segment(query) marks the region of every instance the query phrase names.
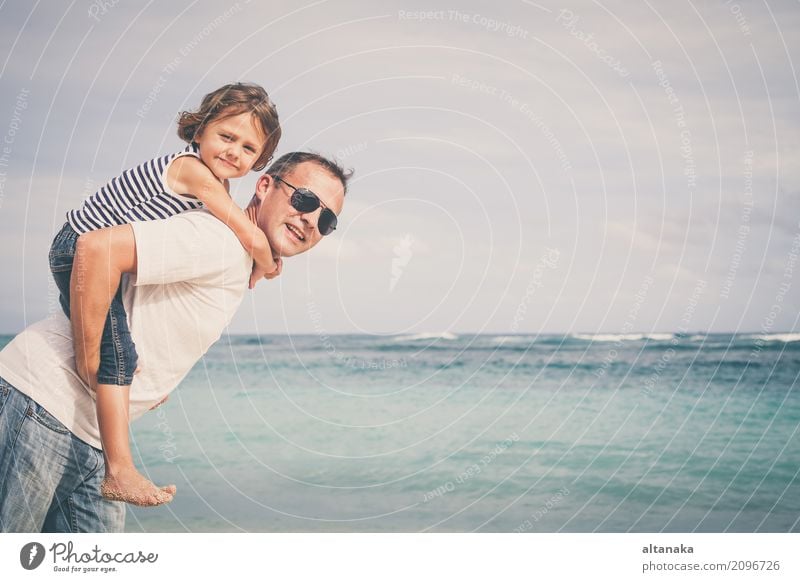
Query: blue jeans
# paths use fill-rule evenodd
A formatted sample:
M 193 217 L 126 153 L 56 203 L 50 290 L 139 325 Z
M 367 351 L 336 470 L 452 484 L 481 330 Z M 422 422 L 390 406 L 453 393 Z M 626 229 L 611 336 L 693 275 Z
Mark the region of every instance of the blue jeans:
M 125 386 L 131 385 L 138 358 L 128 325 L 127 315 L 124 307 L 120 287 L 113 298 L 103 331 L 100 349 L 100 362 L 97 377 L 98 384 Z M 77 240 L 79 235 L 67 222 L 54 239 L 49 254 L 50 269 L 60 293 L 60 303 L 65 314 L 70 318 L 70 284 Z
M 125 503 L 105 500 L 100 494 L 100 484 L 104 476 L 104 464 L 103 453 L 79 439 L 37 403 L 0 378 L 0 532 L 55 532 L 59 533 L 100 532 L 120 532 L 124 529 Z

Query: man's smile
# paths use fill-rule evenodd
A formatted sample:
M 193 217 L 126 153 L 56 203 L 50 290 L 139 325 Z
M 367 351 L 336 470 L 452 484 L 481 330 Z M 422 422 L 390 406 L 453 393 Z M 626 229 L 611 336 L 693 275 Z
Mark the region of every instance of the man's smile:
M 288 232 L 296 239 L 301 242 L 305 242 L 305 237 L 300 229 L 293 225 L 285 222 Z

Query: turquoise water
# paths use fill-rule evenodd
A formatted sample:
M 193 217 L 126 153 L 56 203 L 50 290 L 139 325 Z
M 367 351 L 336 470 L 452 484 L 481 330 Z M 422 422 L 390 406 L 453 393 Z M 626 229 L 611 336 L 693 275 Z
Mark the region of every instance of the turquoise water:
M 800 334 L 528 336 L 455 335 L 445 334 L 401 337 L 349 336 L 232 336 L 217 343 L 161 409 L 134 423 L 135 458 L 157 483 L 176 482 L 178 496 L 166 508 L 128 511 L 127 531 L 302 531 L 777 532 L 800 531 L 800 391 Z

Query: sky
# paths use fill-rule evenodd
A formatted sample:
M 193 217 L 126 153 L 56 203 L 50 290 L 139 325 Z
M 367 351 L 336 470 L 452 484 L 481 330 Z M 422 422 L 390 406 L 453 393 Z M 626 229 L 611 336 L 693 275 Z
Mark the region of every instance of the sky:
M 264 85 L 278 107 L 284 133 L 277 154 L 307 148 L 334 157 L 355 171 L 337 231 L 308 253 L 286 260 L 282 276 L 249 292 L 229 329 L 230 333 L 458 333 L 797 332 L 800 307 L 800 94 L 796 66 L 800 52 L 800 5 L 794 1 L 484 2 L 223 1 L 162 3 L 97 0 L 66 3 L 3 2 L 0 12 L 0 333 L 15 333 L 59 308 L 47 266 L 47 250 L 68 211 L 118 173 L 143 161 L 182 149 L 174 123 L 179 112 L 197 107 L 203 95 L 228 82 L 249 81 Z M 232 185 L 232 196 L 244 206 L 259 175 L 253 173 Z

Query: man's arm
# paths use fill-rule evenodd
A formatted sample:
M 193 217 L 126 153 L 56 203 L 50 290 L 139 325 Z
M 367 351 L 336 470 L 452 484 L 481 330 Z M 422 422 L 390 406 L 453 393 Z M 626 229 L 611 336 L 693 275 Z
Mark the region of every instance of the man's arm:
M 95 389 L 100 357 L 100 344 L 105 323 L 111 302 L 118 288 L 122 273 L 135 273 L 137 268 L 136 245 L 133 230 L 129 224 L 85 233 L 78 238 L 70 286 L 70 311 L 77 372 L 91 388 Z

